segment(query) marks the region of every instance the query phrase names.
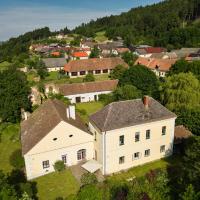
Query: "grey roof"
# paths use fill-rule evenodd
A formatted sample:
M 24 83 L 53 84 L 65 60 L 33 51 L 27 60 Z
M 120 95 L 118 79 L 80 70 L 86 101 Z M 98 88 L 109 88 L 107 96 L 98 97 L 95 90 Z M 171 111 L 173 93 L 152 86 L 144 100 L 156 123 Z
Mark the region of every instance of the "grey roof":
M 46 58 L 42 59 L 45 64 L 47 68 L 61 67 L 65 67 L 63 66 L 67 63 L 65 59 L 66 58 Z
M 182 48 L 178 50 L 173 50 L 172 52 L 176 53 L 176 54 L 179 58 L 183 58 L 187 56 L 192 53 L 197 53 L 198 52 L 200 48 Z
M 163 106 L 158 102 L 152 98 L 150 96 L 149 98 L 149 105 L 148 109 L 144 107 L 143 101 L 140 99 L 132 100 L 117 102 L 112 103 L 108 105 L 101 110 L 94 114 L 90 116 L 90 122 L 95 124 L 102 132 L 104 131 L 108 131 L 132 126 L 151 122 L 163 120 L 165 119 L 176 118 L 176 115 Z
M 83 123 L 78 115 L 76 115 L 76 120 L 69 118 L 67 118 L 66 111 L 67 106 L 62 102 L 58 100 L 48 100 L 40 106 L 37 110 L 33 112 L 29 118 L 21 123 L 21 135 L 22 151 L 23 155 L 30 151 L 39 141 L 43 138 L 55 127 L 62 121 L 64 121 L 86 132 L 87 132 L 87 128 Z

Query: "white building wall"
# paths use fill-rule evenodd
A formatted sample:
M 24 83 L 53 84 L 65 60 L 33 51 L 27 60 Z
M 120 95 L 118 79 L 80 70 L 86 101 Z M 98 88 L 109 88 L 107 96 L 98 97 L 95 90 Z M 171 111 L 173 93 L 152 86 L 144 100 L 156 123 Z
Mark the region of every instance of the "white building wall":
M 98 95 L 103 94 L 108 94 L 112 92 L 113 91 L 101 91 L 103 92 L 98 92 L 88 93 L 82 94 L 70 95 L 64 96 L 69 99 L 70 99 L 71 104 L 72 103 L 76 103 L 76 97 L 81 97 L 81 102 L 86 102 L 95 101 L 95 95 L 97 96 L 97 100 L 96 98 L 97 102 L 99 99 Z

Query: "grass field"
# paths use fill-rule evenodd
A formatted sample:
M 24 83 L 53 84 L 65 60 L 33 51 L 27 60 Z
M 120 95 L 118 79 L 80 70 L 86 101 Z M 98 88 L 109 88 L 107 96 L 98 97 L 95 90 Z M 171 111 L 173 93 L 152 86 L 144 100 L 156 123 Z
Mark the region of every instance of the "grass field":
M 181 158 L 174 156 L 171 157 L 159 160 L 145 164 L 140 166 L 134 167 L 125 172 L 122 172 L 118 174 L 112 175 L 114 176 L 107 177 L 107 180 L 112 182 L 119 181 L 125 181 L 127 179 L 135 177 L 141 177 L 143 176 L 151 170 L 160 169 L 165 169 L 169 166 L 177 164 Z
M 66 170 L 64 171 L 59 173 L 57 172 L 46 175 L 33 180 L 33 181 L 37 183 L 38 194 L 37 195 L 39 198 L 39 200 L 54 200 L 58 197 L 62 197 L 65 198 L 70 195 L 72 194 L 76 194 L 79 189 L 79 185 L 78 183 L 71 173 L 70 170 Z
M 80 114 L 81 118 L 85 121 L 83 122 L 86 122 L 87 124 L 89 116 L 94 113 L 98 111 L 99 110 L 105 106 L 100 102 L 88 102 L 86 103 L 80 103 L 76 104 L 76 108 L 78 111 L 79 112 L 81 110 L 85 110 L 86 112 L 86 113 L 84 116 L 81 112 Z
M 0 138 L 1 136 L 0 145 L 0 170 L 2 170 L 5 172 L 9 172 L 14 168 L 10 165 L 9 160 L 9 159 L 12 153 L 16 150 L 21 148 L 19 138 L 19 124 L 1 124 L 0 127 Z
M 108 39 L 105 35 L 105 31 L 100 31 L 102 32 L 97 32 L 96 34 L 95 41 L 100 42 L 104 42 L 108 40 Z
M 49 76 L 46 77 L 45 82 L 48 83 L 52 82 L 57 84 L 72 83 L 81 83 L 83 82 L 83 78 L 85 77 L 70 78 L 64 77 L 59 78 L 59 76 L 58 72 L 51 72 L 50 71 Z M 109 78 L 108 74 L 102 74 L 100 75 L 95 75 L 95 81 L 99 81 L 108 80 Z

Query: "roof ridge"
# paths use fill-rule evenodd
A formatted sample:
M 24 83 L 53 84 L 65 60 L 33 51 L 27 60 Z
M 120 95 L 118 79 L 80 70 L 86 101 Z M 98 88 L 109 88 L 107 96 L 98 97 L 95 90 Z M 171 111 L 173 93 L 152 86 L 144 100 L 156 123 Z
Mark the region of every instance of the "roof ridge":
M 112 107 L 112 103 L 108 106 L 108 110 L 107 114 L 106 119 L 103 126 L 103 130 L 105 130 L 106 125 L 111 111 Z

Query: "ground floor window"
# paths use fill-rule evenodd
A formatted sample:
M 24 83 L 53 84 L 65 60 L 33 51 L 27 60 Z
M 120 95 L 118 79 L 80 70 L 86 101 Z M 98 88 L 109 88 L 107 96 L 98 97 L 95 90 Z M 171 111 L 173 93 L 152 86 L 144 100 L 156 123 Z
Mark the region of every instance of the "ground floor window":
M 85 75 L 87 73 L 84 71 L 80 71 L 80 75 Z
M 49 168 L 50 167 L 49 160 L 44 161 L 42 162 L 43 168 L 44 169 Z
M 62 155 L 62 160 L 64 163 L 65 165 L 67 162 L 67 155 Z
M 95 74 L 100 74 L 101 72 L 101 70 L 95 70 Z
M 103 72 L 104 73 L 108 73 L 108 69 L 104 69 Z
M 78 161 L 85 159 L 86 157 L 86 149 L 82 149 L 78 151 L 77 154 L 77 160 L 80 160 Z
M 73 72 L 72 71 L 71 76 L 77 76 L 78 73 L 77 72 Z
M 141 153 L 137 152 L 133 154 L 133 160 L 139 159 L 140 158 L 140 154 Z
M 125 161 L 125 156 L 121 156 L 120 158 L 119 156 L 119 164 L 123 164 Z
M 165 145 L 161 145 L 163 146 L 160 146 L 160 153 L 166 152 L 165 151 Z
M 148 150 L 145 150 L 145 157 L 151 156 L 150 155 L 150 149 L 146 149 Z

